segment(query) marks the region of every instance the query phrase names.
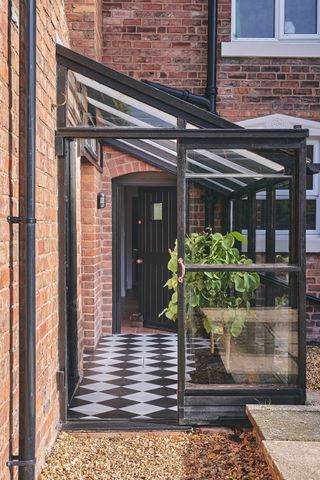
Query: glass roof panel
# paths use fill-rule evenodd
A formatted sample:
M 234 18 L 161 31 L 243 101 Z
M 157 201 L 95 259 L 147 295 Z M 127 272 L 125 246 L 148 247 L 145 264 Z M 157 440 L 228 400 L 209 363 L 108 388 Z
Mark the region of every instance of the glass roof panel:
M 199 129 L 201 122 L 198 117 L 215 116 L 204 110 L 188 105 L 175 110 L 176 116 L 167 104 L 169 95 L 164 94 L 166 102 L 154 102 L 152 95 L 153 89 L 156 97 L 160 93 L 151 87 L 147 87 L 148 94 L 143 97 L 139 95 L 138 88 L 144 88 L 141 83 L 128 77 L 128 89 L 119 83 L 119 91 L 110 72 L 110 85 L 107 78 L 87 76 L 83 74 L 84 70 L 73 70 L 68 68 L 69 93 L 68 97 L 69 125 L 90 127 L 131 128 L 159 129 L 163 128 L 176 129 L 178 125 L 178 117 L 181 113 L 182 118 L 186 114 L 183 109 L 195 108 L 195 119 L 196 125 L 190 121 L 186 121 L 186 129 L 193 131 Z M 227 195 L 231 195 L 261 179 L 263 175 L 284 174 L 284 168 L 280 161 L 276 162 L 274 154 L 256 152 L 241 148 L 223 148 L 215 149 L 211 147 L 187 150 L 187 174 L 202 176 L 200 180 L 209 187 Z M 103 141 L 132 156 L 159 166 L 171 172 L 175 172 L 177 165 L 177 140 L 123 139 L 112 139 Z M 217 128 L 213 123 L 207 126 Z M 172 103 L 177 100 L 172 96 Z M 226 121 L 226 128 L 231 126 Z
M 173 116 L 116 90 L 75 72 L 69 71 L 69 78 L 73 77 L 70 83 L 74 85 L 74 93 L 81 97 L 82 113 L 81 125 L 92 126 L 129 127 L 162 128 L 176 127 L 177 123 L 177 119 Z
M 265 178 L 277 177 L 285 174 L 284 167 L 265 156 L 257 154 L 248 150 L 221 149 L 217 150 L 211 149 L 201 149 L 199 150 L 188 150 L 186 155 L 187 161 L 187 175 L 200 175 L 207 186 L 215 189 L 217 186 L 223 192 L 228 195 Z M 133 140 L 121 140 L 105 141 L 108 143 L 131 155 L 147 161 L 159 161 L 163 167 L 171 171 L 175 171 L 177 164 L 176 140 Z M 220 178 L 211 178 L 215 175 Z M 281 182 L 281 177 L 276 180 Z

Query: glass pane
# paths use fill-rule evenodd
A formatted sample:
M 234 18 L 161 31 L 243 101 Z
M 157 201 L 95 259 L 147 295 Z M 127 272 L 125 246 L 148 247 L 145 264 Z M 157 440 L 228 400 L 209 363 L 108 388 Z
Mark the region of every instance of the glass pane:
M 306 226 L 307 230 L 316 230 L 316 200 L 307 200 L 306 205 Z
M 70 91 L 69 96 L 70 102 L 77 102 L 78 108 L 81 112 L 81 118 L 74 118 L 73 120 L 77 125 L 88 126 L 133 127 L 152 128 L 165 128 L 176 127 L 177 123 L 176 117 L 102 84 L 80 74 L 69 70 L 68 74 Z
M 205 176 L 201 178 L 188 178 L 186 183 L 187 187 L 186 204 L 186 229 L 187 235 L 186 244 L 195 242 L 204 249 L 200 256 L 194 255 L 186 259 L 192 263 L 210 264 L 223 263 L 288 263 L 290 251 L 289 244 L 292 217 L 289 196 L 289 181 L 278 183 L 279 189 L 274 185 L 274 213 L 267 205 L 267 193 L 266 189 L 251 193 L 250 200 L 248 195 L 238 196 L 232 196 L 234 188 L 245 188 L 246 184 L 240 187 L 236 184 L 232 184 L 232 180 L 247 181 L 247 179 L 237 178 L 214 178 Z M 312 210 L 314 206 L 310 205 L 310 223 L 312 219 Z M 254 189 L 254 179 L 250 187 Z
M 273 174 L 279 174 L 284 173 L 284 167 L 279 163 L 271 159 L 268 152 L 261 151 L 261 154 L 245 149 L 215 149 L 210 148 L 206 149 L 190 149 L 187 153 L 187 166 L 188 172 L 197 174 L 201 173 L 205 174 L 225 174 L 229 175 L 236 174 L 246 175 L 247 177 L 242 180 L 237 180 L 233 179 L 229 180 L 229 184 L 238 188 L 256 180 L 254 175 Z M 281 159 L 281 154 L 277 152 L 277 158 Z M 217 182 L 222 182 L 224 181 L 221 177 Z
M 152 206 L 152 217 L 151 215 L 152 220 L 162 220 L 162 208 L 163 204 L 161 203 L 153 203 Z
M 186 291 L 186 336 L 187 340 L 186 377 L 187 388 L 205 384 L 248 384 L 253 385 L 284 384 L 296 384 L 298 377 L 298 316 L 296 302 L 297 274 L 290 274 L 289 283 L 277 278 L 271 274 L 261 274 L 250 272 L 188 272 L 185 279 Z M 283 278 L 289 278 L 286 273 Z
M 274 32 L 275 25 L 274 14 L 274 0 L 237 0 L 236 5 L 236 38 L 273 38 L 275 33 Z
M 285 0 L 285 23 L 284 30 L 286 34 L 317 34 L 317 0 Z

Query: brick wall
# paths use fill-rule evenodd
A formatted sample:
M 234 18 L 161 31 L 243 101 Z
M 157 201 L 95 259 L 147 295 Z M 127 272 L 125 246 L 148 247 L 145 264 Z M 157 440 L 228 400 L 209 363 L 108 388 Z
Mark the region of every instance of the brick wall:
M 198 93 L 202 93 L 206 83 L 206 48 L 207 2 L 200 0 L 178 0 L 163 2 L 156 0 L 140 0 L 133 2 L 129 0 L 113 1 L 103 0 L 103 31 L 102 61 L 109 66 L 117 70 L 139 79 L 147 79 L 173 86 L 186 88 Z
M 101 237 L 100 233 L 101 229 L 102 211 L 97 209 L 97 194 L 101 188 L 101 176 L 98 170 L 88 163 L 82 163 L 81 170 L 81 214 L 82 232 L 81 239 L 82 273 L 82 307 L 83 313 L 84 345 L 87 350 L 96 346 L 102 332 L 102 276 Z
M 220 115 L 232 121 L 244 120 L 274 113 L 280 113 L 315 120 L 320 120 L 320 58 L 226 58 L 220 58 L 218 65 L 218 111 Z M 230 41 L 231 29 L 231 0 L 219 0 L 219 43 L 222 41 L 226 42 Z
M 314 254 L 307 254 L 307 292 L 311 295 L 320 298 L 320 255 Z M 316 341 L 320 341 L 320 310 L 319 306 L 311 302 L 307 302 L 308 323 L 307 324 L 307 335 L 308 339 Z
M 97 60 L 101 60 L 102 30 L 102 0 L 94 0 L 90 1 L 86 0 L 65 0 L 65 9 L 69 27 L 70 42 L 70 46 L 81 53 Z
M 58 347 L 58 249 L 57 226 L 57 164 L 54 145 L 56 121 L 56 111 L 53 105 L 56 101 L 56 76 L 55 35 L 57 30 L 61 39 L 67 44 L 68 36 L 62 0 L 46 0 L 38 2 L 37 57 L 37 115 L 36 214 L 37 218 L 36 233 L 36 279 L 37 285 L 36 304 L 37 326 L 37 387 L 36 391 L 37 411 L 37 458 L 40 466 L 45 454 L 55 438 L 59 421 L 59 397 L 56 381 L 56 373 L 59 368 Z M 17 454 L 18 382 L 18 268 L 17 264 L 18 252 L 18 226 L 9 227 L 6 218 L 8 214 L 18 215 L 18 94 L 19 90 L 18 75 L 18 57 L 19 33 L 17 25 L 11 21 L 8 6 L 11 2 L 3 1 L 1 5 L 0 28 L 0 220 L 1 224 L 0 249 L 0 400 L 0 476 L 1 480 L 12 478 L 6 464 L 10 454 Z
M 104 0 L 102 5 L 103 13 L 103 31 L 102 61 L 110 67 L 139 79 L 149 79 L 180 88 L 186 88 L 203 95 L 206 84 L 207 0 L 175 0 L 164 3 L 156 0 L 141 0 L 133 3 L 128 0 L 113 2 Z M 231 27 L 231 0 L 220 0 L 218 11 L 218 96 L 217 105 L 219 114 L 232 121 L 236 121 L 276 113 L 282 113 L 316 120 L 320 119 L 320 59 L 250 58 L 222 58 L 219 54 L 221 41 L 230 41 Z
M 206 189 L 200 186 L 193 185 L 189 185 L 188 192 L 188 229 L 190 233 L 200 233 L 204 231 L 205 226 L 205 205 L 204 196 L 206 192 Z

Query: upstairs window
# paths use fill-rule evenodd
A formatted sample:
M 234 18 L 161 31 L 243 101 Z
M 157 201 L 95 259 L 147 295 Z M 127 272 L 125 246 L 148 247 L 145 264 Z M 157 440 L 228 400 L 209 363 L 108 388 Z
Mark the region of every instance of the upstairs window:
M 320 0 L 233 0 L 233 40 L 250 40 L 257 39 L 270 40 L 286 40 L 313 39 L 320 38 L 320 32 L 319 9 Z
M 275 0 L 236 0 L 236 20 L 235 37 L 240 39 L 263 38 L 273 38 L 275 34 Z

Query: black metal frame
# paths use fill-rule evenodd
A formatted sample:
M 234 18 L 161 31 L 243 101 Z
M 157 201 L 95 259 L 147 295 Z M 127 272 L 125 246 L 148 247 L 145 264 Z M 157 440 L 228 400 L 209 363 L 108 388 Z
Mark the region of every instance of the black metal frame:
M 103 65 L 61 46 L 57 46 L 57 57 L 60 69 L 70 69 L 154 107 L 177 117 L 177 128 L 142 128 L 68 127 L 60 121 L 57 131 L 57 150 L 63 156 L 65 140 L 79 138 L 94 138 L 102 141 L 126 139 L 177 139 L 178 233 L 178 253 L 180 258 L 184 259 L 184 241 L 186 230 L 186 221 L 184 213 L 186 198 L 186 150 L 201 148 L 243 148 L 255 151 L 268 151 L 268 157 L 283 165 L 286 169 L 287 178 L 293 177 L 293 194 L 291 198 L 296 225 L 291 239 L 293 255 L 291 259 L 291 265 L 274 265 L 270 264 L 246 266 L 246 270 L 270 272 L 280 271 L 295 272 L 299 278 L 298 288 L 299 330 L 299 386 L 281 386 L 242 387 L 218 386 L 207 388 L 188 389 L 188 395 L 185 394 L 185 357 L 184 302 L 185 296 L 183 283 L 179 285 L 178 292 L 179 305 L 178 322 L 178 358 L 179 362 L 178 383 L 178 402 L 180 422 L 197 424 L 220 423 L 235 423 L 244 421 L 243 405 L 255 399 L 262 401 L 273 399 L 287 403 L 303 403 L 305 399 L 305 328 L 304 324 L 305 298 L 305 194 L 306 148 L 305 139 L 308 135 L 308 130 L 245 130 L 215 115 L 110 69 Z M 271 189 L 279 180 L 279 175 L 256 175 L 259 181 L 224 197 L 226 202 L 233 198 L 239 198 L 246 194 L 251 195 L 258 189 L 266 188 Z M 272 246 L 274 242 L 274 225 L 271 219 L 267 243 L 268 259 L 272 257 Z M 205 270 L 242 270 L 240 266 L 212 265 Z M 186 271 L 202 270 L 200 265 L 186 265 Z M 187 121 L 200 128 L 189 130 L 185 128 Z M 288 152 L 288 148 L 299 151 L 298 159 Z M 250 242 L 250 250 L 254 252 L 254 242 Z M 251 204 L 251 218 L 254 214 L 254 206 Z M 275 149 L 281 150 L 281 156 L 276 154 Z M 254 222 L 251 226 L 251 234 L 254 230 Z M 164 168 L 160 161 L 158 167 Z
M 68 397 L 68 403 L 70 403 L 78 384 L 79 379 L 78 356 L 78 313 L 77 309 L 78 305 L 77 262 L 77 229 L 76 206 L 76 161 L 75 142 L 67 142 L 69 143 L 66 149 L 65 168 L 66 166 L 66 263 L 66 311 L 67 317 L 66 330 L 67 352 Z
M 245 403 L 274 403 L 304 404 L 306 397 L 306 310 L 305 306 L 306 292 L 305 228 L 306 150 L 306 141 L 302 137 L 298 142 L 292 137 L 272 144 L 264 130 L 259 143 L 255 138 L 255 146 L 261 142 L 268 148 L 293 148 L 296 152 L 289 176 L 292 184 L 291 203 L 291 228 L 290 243 L 290 264 L 265 263 L 246 265 L 213 265 L 185 264 L 185 273 L 199 271 L 240 271 L 265 272 L 268 280 L 268 274 L 279 272 L 287 272 L 296 273 L 298 280 L 290 284 L 290 289 L 297 298 L 298 324 L 298 385 L 254 386 L 242 385 L 235 386 L 225 385 L 202 385 L 186 388 L 184 375 L 186 331 L 184 327 L 185 311 L 185 288 L 183 282 L 178 285 L 178 313 L 179 325 L 178 334 L 179 376 L 179 420 L 181 424 L 233 424 L 245 422 Z M 187 233 L 185 216 L 187 183 L 188 179 L 198 177 L 187 173 L 186 157 L 188 149 L 216 148 L 216 143 L 209 139 L 196 140 L 192 139 L 179 140 L 178 155 L 178 256 L 184 260 L 184 240 Z M 268 203 L 271 207 L 272 218 L 267 225 L 267 261 L 273 262 L 275 245 L 274 204 L 275 200 L 274 189 L 275 185 L 280 182 L 280 178 L 274 178 L 272 186 L 268 186 L 269 196 Z M 253 198 L 255 199 L 255 184 L 249 191 L 249 235 L 256 237 L 256 213 Z M 227 136 L 224 148 L 237 148 L 240 140 Z M 242 188 L 228 198 L 237 201 L 243 194 Z M 249 241 L 248 248 L 250 255 L 255 254 L 255 241 Z M 182 276 L 182 268 L 180 264 L 178 274 Z M 219 138 L 218 143 L 223 148 Z M 245 148 L 251 148 L 246 143 Z M 284 179 L 289 177 L 283 174 Z
M 233 147 L 241 148 L 256 149 L 299 148 L 300 142 L 308 136 L 308 130 L 304 130 L 282 129 L 278 130 L 270 129 L 255 129 L 245 130 L 225 128 L 182 129 L 180 128 L 149 128 L 121 127 L 117 128 L 97 127 L 74 127 L 70 126 L 57 128 L 57 138 L 94 138 L 102 140 L 111 139 L 184 139 L 187 149 L 200 148 L 213 148 L 213 144 L 207 141 L 214 140 L 214 148 L 219 148 L 226 147 L 226 140 L 232 141 Z M 177 115 L 181 114 L 179 110 L 175 114 Z M 283 162 L 285 166 L 288 163 Z

